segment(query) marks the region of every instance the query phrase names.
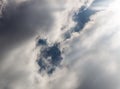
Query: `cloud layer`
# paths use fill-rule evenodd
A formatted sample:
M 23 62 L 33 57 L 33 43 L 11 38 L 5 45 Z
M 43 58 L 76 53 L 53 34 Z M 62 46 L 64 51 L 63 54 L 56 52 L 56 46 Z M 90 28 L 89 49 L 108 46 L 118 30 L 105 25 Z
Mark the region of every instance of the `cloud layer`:
M 118 3 L 120 2 L 119 0 L 112 1 L 108 0 L 104 1 L 94 0 L 42 0 L 7 0 L 5 7 L 2 12 L 2 16 L 0 19 L 0 89 L 89 89 L 120 89 L 119 64 L 119 57 L 120 59 L 119 52 L 120 44 L 119 40 L 120 36 L 119 25 L 120 27 L 119 21 L 119 17 L 120 13 L 118 11 L 120 8 Z

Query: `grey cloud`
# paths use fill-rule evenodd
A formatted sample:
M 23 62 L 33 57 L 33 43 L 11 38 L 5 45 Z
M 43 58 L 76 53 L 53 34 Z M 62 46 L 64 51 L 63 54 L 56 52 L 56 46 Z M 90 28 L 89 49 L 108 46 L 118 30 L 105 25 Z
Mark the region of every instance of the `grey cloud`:
M 108 70 L 107 72 L 103 64 L 99 63 L 101 61 L 92 60 L 88 60 L 83 67 L 82 76 L 82 78 L 80 78 L 80 83 L 78 88 L 76 89 L 117 89 L 119 85 L 118 80 L 119 82 L 118 76 L 115 74 L 109 74 Z
M 26 41 L 37 34 L 43 31 L 48 30 L 46 31 L 50 30 L 51 25 L 53 21 L 52 13 L 50 9 L 50 4 L 44 0 L 31 0 L 23 2 L 19 4 L 17 4 L 14 0 L 10 1 L 8 0 L 8 2 L 4 10 L 3 11 L 2 17 L 0 19 L 0 50 L 1 48 L 0 56 L 2 56 L 5 51 L 12 47 L 14 48 L 16 45 L 20 45 L 22 43 Z
M 49 44 L 47 39 L 39 39 L 37 42 L 37 47 L 38 47 L 42 48 L 39 50 L 40 54 L 38 57 L 37 63 L 38 63 L 40 71 L 45 71 L 48 73 L 52 73 L 55 69 L 57 67 L 61 64 L 62 59 L 62 53 L 60 46 L 70 45 L 71 47 L 67 49 L 72 51 L 70 52 L 72 53 L 68 53 L 68 55 L 63 54 L 66 57 L 63 61 L 63 65 L 64 67 L 64 63 L 68 63 L 67 68 L 63 67 L 63 70 L 59 69 L 56 69 L 55 73 L 49 77 L 39 75 L 36 70 L 33 68 L 37 66 L 31 63 L 35 63 L 34 56 L 32 60 L 31 54 L 33 53 L 30 53 L 26 54 L 25 50 L 31 48 L 29 47 L 23 50 L 21 49 L 19 50 L 21 51 L 16 54 L 12 54 L 14 60 L 9 64 L 9 60 L 8 63 L 9 65 L 5 71 L 5 69 L 0 71 L 0 88 L 5 89 L 18 89 L 16 88 L 25 89 L 117 89 L 119 81 L 118 76 L 117 74 L 109 74 L 109 73 L 105 68 L 105 64 L 104 66 L 105 61 L 101 62 L 102 61 L 98 61 L 102 59 L 102 58 L 107 59 L 114 59 L 116 58 L 112 56 L 117 56 L 116 54 L 114 55 L 108 53 L 111 52 L 107 50 L 108 46 L 109 45 L 104 45 L 103 41 L 99 40 L 101 39 L 96 38 L 96 32 L 94 33 L 93 29 L 91 29 L 91 34 L 84 36 L 88 33 L 85 33 L 81 36 L 76 39 L 78 40 L 72 39 L 69 40 L 70 42 L 57 43 Z M 49 9 L 45 8 L 41 10 L 39 7 L 39 4 L 43 6 L 48 4 L 43 0 L 32 0 L 34 1 L 30 1 L 22 3 L 18 5 L 17 4 L 13 2 L 9 2 L 9 3 L 5 10 L 3 14 L 3 16 L 0 20 L 0 45 L 1 53 L 6 52 L 6 49 L 7 50 L 13 46 L 18 45 L 26 41 L 35 35 L 39 30 L 40 27 L 40 31 L 42 31 L 41 29 L 47 26 L 47 30 L 48 32 L 50 26 L 49 22 L 53 21 L 52 18 L 51 14 L 49 11 Z M 87 8 L 86 13 L 77 13 L 82 17 L 78 17 L 76 20 L 78 20 L 78 18 L 83 22 L 82 26 L 84 27 L 86 22 L 90 21 L 90 16 L 94 14 L 90 9 L 90 12 Z M 82 31 L 79 29 L 75 30 L 74 28 L 73 32 L 77 32 Z M 93 43 L 91 47 L 92 48 L 85 47 L 90 45 L 90 43 Z M 80 27 L 78 25 L 80 25 L 79 20 L 77 24 L 78 28 L 82 28 Z M 94 38 L 98 39 L 97 40 L 98 44 L 94 41 Z M 32 64 L 32 67 L 30 67 L 28 61 L 30 61 L 30 65 Z M 36 80 L 37 82 L 34 81 L 34 77 L 36 77 Z M 89 12 L 93 14 L 87 15 L 87 14 Z M 98 35 L 100 34 L 99 33 L 103 31 L 98 31 Z M 103 54 L 106 54 L 106 56 L 103 56 Z M 108 57 L 107 57 L 107 53 L 109 54 Z M 85 61 L 80 61 L 82 60 L 87 60 Z M 37 77 L 35 76 L 39 76 L 41 77 Z M 7 65 L 2 64 L 5 66 Z M 86 17 L 83 16 L 85 15 Z M 31 79 L 32 76 L 32 81 Z M 78 86 L 77 88 L 75 87 Z
M 30 45 L 31 43 L 28 41 L 33 38 L 37 35 L 39 35 L 43 32 L 49 33 L 47 32 L 49 32 L 54 21 L 53 18 L 51 8 L 50 10 L 51 6 L 46 0 L 27 0 L 24 2 L 19 3 L 15 2 L 18 0 L 7 0 L 7 3 L 5 7 L 2 12 L 2 16 L 0 18 L 0 89 L 15 89 L 19 88 L 22 89 L 27 89 L 25 88 L 33 89 L 31 81 L 29 77 L 34 73 L 30 71 L 33 71 L 34 69 L 35 66 L 29 66 L 29 62 L 33 63 L 33 65 L 35 61 L 33 56 L 32 58 L 32 55 L 37 56 L 33 53 L 31 52 L 32 48 Z M 30 52 L 31 53 L 27 53 L 28 49 Z M 34 76 L 32 76 L 33 81 L 34 80 Z M 15 49 L 13 48 L 17 48 L 17 52 Z M 15 53 L 12 51 L 16 51 Z M 28 48 L 26 46 L 27 44 Z
M 34 54 L 30 53 L 26 54 L 26 47 L 22 47 L 24 48 L 20 48 L 16 51 L 18 52 L 12 53 L 12 57 L 11 57 L 8 55 L 7 61 L 4 61 L 3 64 L 0 65 L 0 89 L 15 89 L 19 88 L 21 89 L 25 89 L 30 88 L 28 89 L 33 89 L 32 87 L 32 83 L 30 79 L 30 76 L 33 75 L 33 72 L 32 73 L 31 70 L 33 71 L 34 70 L 34 67 L 33 66 L 29 66 L 29 62 L 33 63 L 34 65 L 34 61 L 31 60 L 34 60 L 32 56 Z M 26 46 L 28 46 L 27 48 L 31 49 L 29 45 Z M 34 79 L 33 77 L 35 76 L 32 76 L 32 79 Z M 18 54 L 15 54 L 16 53 Z
M 97 38 L 97 42 L 94 42 L 92 46 L 90 48 L 84 47 L 83 48 L 81 44 L 85 42 L 83 40 L 82 43 L 78 41 L 81 38 L 76 38 L 78 39 L 77 42 L 75 42 L 73 41 L 71 45 L 72 45 L 71 50 L 72 53 L 67 56 L 69 57 L 66 57 L 67 61 L 68 59 L 70 63 L 69 65 L 71 70 L 74 70 L 72 71 L 78 75 L 76 76 L 78 80 L 76 86 L 78 86 L 78 87 L 74 89 L 118 89 L 120 87 L 119 85 L 120 81 L 119 72 L 119 56 L 117 50 L 113 52 L 110 51 L 113 49 L 108 46 L 110 45 L 109 40 L 109 38 L 107 38 L 105 34 L 105 36 L 102 35 L 98 40 Z M 101 42 L 101 38 L 107 39 Z M 105 42 L 108 42 L 109 44 L 108 43 L 106 46 Z M 99 40 L 99 44 L 95 44 L 98 42 Z M 87 41 L 89 41 L 88 38 Z M 69 73 L 70 72 L 66 73 L 69 74 Z M 87 37 L 89 37 L 88 35 Z M 92 33 L 91 34 L 92 36 Z

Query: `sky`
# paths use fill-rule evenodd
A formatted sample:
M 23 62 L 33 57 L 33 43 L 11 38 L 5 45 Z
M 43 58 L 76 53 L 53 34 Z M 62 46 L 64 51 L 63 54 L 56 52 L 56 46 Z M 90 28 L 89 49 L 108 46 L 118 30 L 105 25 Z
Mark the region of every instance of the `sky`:
M 120 66 L 120 41 L 119 43 L 120 35 L 120 17 L 119 19 L 120 14 L 119 10 L 120 10 L 119 0 L 0 0 L 0 89 L 120 89 L 120 71 L 119 73 Z

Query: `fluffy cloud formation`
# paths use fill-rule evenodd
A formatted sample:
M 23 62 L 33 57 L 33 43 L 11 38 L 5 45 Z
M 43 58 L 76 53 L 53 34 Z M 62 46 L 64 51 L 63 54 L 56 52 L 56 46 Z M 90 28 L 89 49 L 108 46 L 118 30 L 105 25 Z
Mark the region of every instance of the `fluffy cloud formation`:
M 49 0 L 51 1 L 43 0 L 8 0 L 6 6 L 0 19 L 0 80 L 0 89 L 89 89 L 119 89 L 120 78 L 119 77 L 119 48 L 120 43 L 119 40 L 120 36 L 119 25 L 119 17 L 120 13 L 118 12 L 119 8 L 119 0 L 117 0 L 110 2 L 110 0 L 103 1 L 95 0 Z M 49 73 L 49 69 L 54 68 L 55 64 L 55 70 L 50 76 L 46 73 L 42 73 L 38 70 L 41 69 L 41 63 L 46 64 L 44 65 Z M 42 61 L 37 62 L 37 59 L 42 59 Z M 68 39 L 65 34 L 69 35 Z M 61 61 L 61 54 L 63 59 Z M 35 38 L 38 36 L 37 41 Z M 53 65 L 50 64 L 53 63 Z

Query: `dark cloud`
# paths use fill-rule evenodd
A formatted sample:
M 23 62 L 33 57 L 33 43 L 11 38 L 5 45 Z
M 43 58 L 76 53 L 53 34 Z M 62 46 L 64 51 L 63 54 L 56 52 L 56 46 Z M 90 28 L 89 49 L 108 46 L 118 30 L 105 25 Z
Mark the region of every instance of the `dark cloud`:
M 50 8 L 50 4 L 47 4 L 49 3 L 45 1 L 47 0 L 32 0 L 26 1 L 22 3 L 18 4 L 13 0 L 9 0 L 4 10 L 3 11 L 2 17 L 0 19 L 0 54 L 2 54 L 7 50 L 8 52 L 8 49 L 17 46 L 15 45 L 20 45 L 22 43 L 26 41 L 37 34 L 41 31 L 48 30 L 50 30 L 50 27 L 53 21 L 51 10 L 48 8 Z

